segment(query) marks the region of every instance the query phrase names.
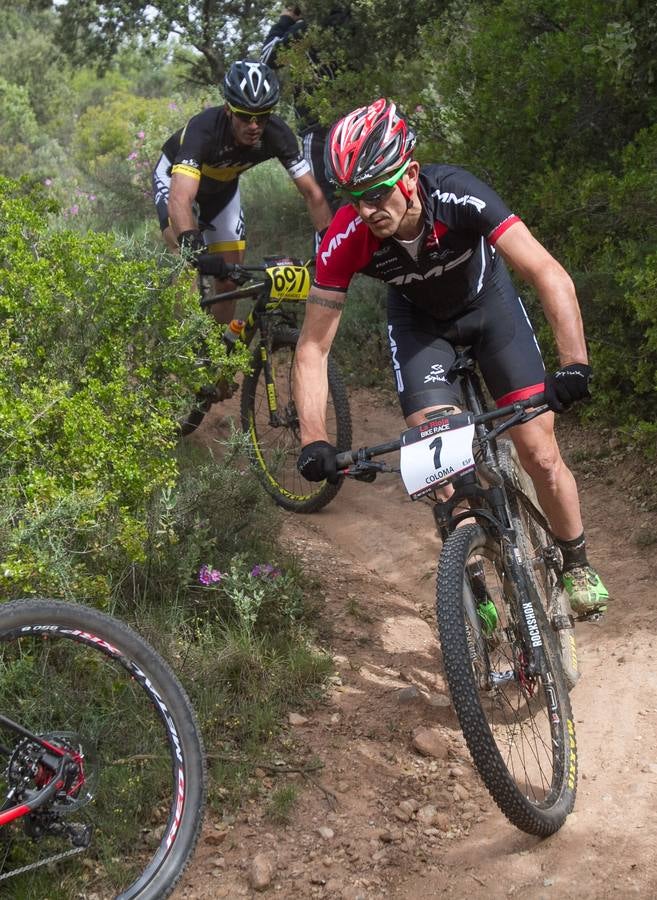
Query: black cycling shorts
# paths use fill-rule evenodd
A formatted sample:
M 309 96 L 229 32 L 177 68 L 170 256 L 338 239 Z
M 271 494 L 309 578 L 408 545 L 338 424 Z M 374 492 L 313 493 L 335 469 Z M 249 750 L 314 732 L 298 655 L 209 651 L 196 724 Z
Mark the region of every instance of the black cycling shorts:
M 388 297 L 388 332 L 397 391 L 405 418 L 426 407 L 445 405 L 462 406 L 458 384 L 454 385 L 448 375 L 455 358 L 455 347 L 470 347 L 488 389 L 499 407 L 542 391 L 544 382 L 545 368 L 535 335 L 522 303 L 502 262 L 499 258 L 490 278 L 474 302 L 452 319 L 441 321 L 408 302 L 397 288 L 390 289 Z

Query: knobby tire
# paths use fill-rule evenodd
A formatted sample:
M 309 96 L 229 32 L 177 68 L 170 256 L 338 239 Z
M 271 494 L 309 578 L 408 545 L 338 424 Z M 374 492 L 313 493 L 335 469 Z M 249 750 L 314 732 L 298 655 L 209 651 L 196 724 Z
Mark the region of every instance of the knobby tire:
M 323 482 L 316 484 L 306 481 L 297 470 L 296 463 L 301 448 L 299 424 L 292 392 L 292 369 L 299 332 L 297 328 L 281 327 L 274 334 L 271 354 L 276 388 L 279 423 L 274 427 L 270 422 L 263 362 L 257 349 L 253 356 L 251 374 L 244 378 L 241 395 L 241 424 L 249 439 L 251 460 L 262 483 L 278 505 L 288 510 L 300 513 L 316 512 L 328 504 L 340 490 L 342 479 L 336 485 Z M 335 362 L 329 356 L 328 369 L 329 400 L 327 414 L 328 440 L 340 451 L 348 449 L 351 444 L 351 419 L 346 389 Z
M 51 865 L 10 878 L 2 884 L 11 887 L 13 897 L 22 896 L 115 896 L 124 900 L 152 900 L 169 896 L 184 870 L 200 835 L 206 788 L 205 757 L 199 727 L 188 697 L 171 668 L 147 642 L 125 624 L 93 609 L 69 602 L 35 599 L 0 605 L 0 710 L 34 734 L 66 741 L 84 754 L 84 785 L 55 809 L 63 822 L 92 826 L 90 845 L 81 853 L 55 864 L 62 894 L 56 893 Z M 0 829 L 3 871 L 18 868 L 66 849 L 66 838 L 54 833 L 35 843 L 25 830 L 25 816 Z M 29 749 L 22 739 L 3 728 L 2 744 L 13 743 L 14 772 L 25 763 Z M 10 776 L 9 765 L 0 779 L 6 793 Z
M 542 676 L 528 676 L 523 661 L 529 657 L 517 623 L 520 612 L 517 592 L 506 573 L 499 542 L 487 536 L 481 526 L 470 524 L 456 529 L 445 542 L 440 558 L 437 587 L 437 614 L 444 667 L 454 707 L 468 747 L 479 774 L 502 812 L 518 828 L 533 835 L 546 836 L 558 831 L 573 807 L 576 793 L 577 765 L 574 724 L 555 637 L 539 604 L 534 610 L 545 653 L 546 671 Z M 495 603 L 499 617 L 498 626 L 492 634 L 485 634 L 471 615 L 473 591 L 467 573 L 474 570 L 484 571 L 487 596 Z M 495 672 L 495 686 L 482 686 L 490 672 Z

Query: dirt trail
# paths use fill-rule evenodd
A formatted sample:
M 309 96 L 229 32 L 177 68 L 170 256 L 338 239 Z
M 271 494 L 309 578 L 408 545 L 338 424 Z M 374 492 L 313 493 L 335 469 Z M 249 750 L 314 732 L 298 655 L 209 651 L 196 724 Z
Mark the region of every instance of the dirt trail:
M 324 897 L 358 900 L 448 897 L 602 898 L 624 896 L 654 897 L 657 893 L 657 683 L 655 591 L 657 564 L 637 538 L 650 533 L 653 517 L 636 505 L 641 479 L 613 460 L 576 463 L 592 557 L 616 601 L 602 626 L 578 625 L 577 639 L 583 677 L 572 696 L 579 751 L 580 777 L 576 809 L 558 834 L 543 842 L 517 831 L 504 819 L 475 775 L 446 692 L 434 626 L 434 575 L 439 546 L 429 508 L 409 500 L 397 476 L 380 477 L 374 485 L 348 483 L 330 506 L 316 516 L 286 516 L 283 538 L 321 582 L 326 599 L 323 638 L 336 659 L 338 677 L 323 705 L 299 712 L 307 721 L 289 727 L 289 746 L 302 758 L 320 757 L 324 769 L 308 778 L 293 772 L 284 777 L 305 786 L 289 826 L 273 826 L 264 819 L 262 803 L 253 802 L 230 828 L 210 821 L 193 865 L 177 897 L 194 898 L 260 896 L 248 884 L 254 857 L 264 865 L 265 892 L 288 898 Z M 370 393 L 355 394 L 352 403 L 356 444 L 389 439 L 403 426 L 394 402 Z M 580 431 L 566 430 L 561 441 L 565 453 L 581 459 L 588 438 Z M 419 754 L 412 743 L 420 727 L 433 727 L 436 740 L 433 757 Z M 218 417 L 203 427 L 207 438 L 226 421 Z M 285 782 L 258 772 L 265 788 Z

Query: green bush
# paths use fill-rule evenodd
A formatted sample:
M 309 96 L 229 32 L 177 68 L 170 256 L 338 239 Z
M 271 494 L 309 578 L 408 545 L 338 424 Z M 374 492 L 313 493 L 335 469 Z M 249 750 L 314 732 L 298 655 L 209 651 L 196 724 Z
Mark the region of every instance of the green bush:
M 231 378 L 247 361 L 246 352 L 226 358 L 218 331 L 198 308 L 186 273 L 175 280 L 173 267 L 139 246 L 122 245 L 111 235 L 96 234 L 83 237 L 68 231 L 50 232 L 45 221 L 51 208 L 39 189 L 4 181 L 0 183 L 0 503 L 3 509 L 5 566 L 1 575 L 6 593 L 45 592 L 108 598 L 118 571 L 104 568 L 111 547 L 113 556 L 123 556 L 118 569 L 143 556 L 147 533 L 146 518 L 154 497 L 176 485 L 175 421 L 188 408 L 196 390 L 213 377 L 214 370 L 197 366 L 198 349 L 203 341 L 213 361 Z
M 190 116 L 202 109 L 202 98 L 197 96 L 183 101 L 178 95 L 174 98 L 151 98 L 137 97 L 131 91 L 118 89 L 104 98 L 100 104 L 87 107 L 78 120 L 73 137 L 73 152 L 79 166 L 93 189 L 94 203 L 78 221 L 78 226 L 113 227 L 120 223 L 132 229 L 149 216 L 155 220 L 152 194 L 151 175 L 165 141 L 174 132 L 183 126 Z M 75 206 L 80 207 L 74 196 L 69 211 Z

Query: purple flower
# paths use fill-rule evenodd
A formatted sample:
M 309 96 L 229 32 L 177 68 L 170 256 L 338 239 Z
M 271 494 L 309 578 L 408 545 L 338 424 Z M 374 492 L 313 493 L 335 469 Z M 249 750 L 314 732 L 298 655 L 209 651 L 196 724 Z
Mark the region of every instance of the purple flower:
M 170 103 L 169 101 L 168 108 L 171 110 L 177 110 L 177 104 L 173 101 L 171 101 Z
M 70 211 L 69 209 L 71 215 L 77 215 L 79 211 L 79 207 L 78 204 L 74 204 L 70 207 Z
M 212 568 L 205 563 L 199 570 L 198 579 L 201 584 L 208 586 L 213 583 L 219 583 L 223 578 L 225 573 L 222 573 L 218 570 Z
M 280 569 L 269 563 L 262 564 L 256 564 L 251 571 L 250 575 L 253 577 L 267 577 L 276 578 L 282 574 Z

